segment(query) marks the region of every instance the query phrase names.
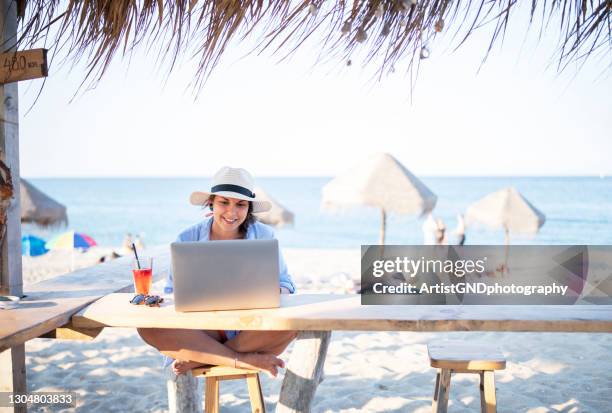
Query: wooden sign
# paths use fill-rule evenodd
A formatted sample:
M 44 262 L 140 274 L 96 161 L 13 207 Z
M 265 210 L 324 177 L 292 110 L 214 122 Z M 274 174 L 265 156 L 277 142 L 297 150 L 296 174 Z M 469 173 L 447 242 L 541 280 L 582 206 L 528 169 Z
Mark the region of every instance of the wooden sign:
M 0 54 L 0 84 L 9 83 L 19 81 L 44 77 L 48 76 L 47 55 L 47 49 L 33 49 L 29 50 L 5 53 Z

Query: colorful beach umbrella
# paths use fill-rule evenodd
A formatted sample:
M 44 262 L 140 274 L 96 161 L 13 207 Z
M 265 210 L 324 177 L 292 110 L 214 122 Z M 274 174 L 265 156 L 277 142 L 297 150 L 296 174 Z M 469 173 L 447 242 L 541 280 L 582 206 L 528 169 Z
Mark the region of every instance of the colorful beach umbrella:
M 22 251 L 22 255 L 29 256 L 39 256 L 44 254 L 48 252 L 48 250 L 45 246 L 46 241 L 44 239 L 31 235 L 23 235 L 21 239 Z
M 97 245 L 95 241 L 89 236 L 85 234 L 79 233 L 72 231 L 68 231 L 70 232 L 63 233 L 55 237 L 46 243 L 46 248 L 50 250 L 59 250 L 57 249 L 71 250 L 77 248 L 81 249 L 86 250 L 91 247 Z

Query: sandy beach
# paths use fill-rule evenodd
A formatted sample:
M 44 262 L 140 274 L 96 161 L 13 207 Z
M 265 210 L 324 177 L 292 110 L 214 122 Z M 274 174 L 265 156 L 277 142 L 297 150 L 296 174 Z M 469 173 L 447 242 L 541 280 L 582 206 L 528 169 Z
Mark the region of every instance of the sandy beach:
M 436 370 L 429 367 L 426 345 L 430 341 L 448 339 L 471 340 L 499 345 L 508 361 L 507 369 L 496 374 L 498 412 L 610 412 L 612 404 L 612 371 L 609 366 L 612 353 L 612 335 L 577 333 L 483 333 L 339 332 L 333 334 L 325 366 L 325 378 L 319 387 L 313 407 L 313 412 L 430 412 Z M 26 357 L 29 391 L 75 391 L 78 396 L 77 411 L 98 412 L 118 411 L 151 412 L 167 412 L 166 372 L 161 367 L 161 357 L 157 351 L 143 343 L 133 329 L 108 329 L 92 342 L 74 342 L 45 339 L 32 340 L 26 343 Z M 344 250 L 284 249 L 285 257 L 299 292 L 354 292 L 359 280 L 359 250 Z M 25 290 L 29 284 L 69 271 L 71 258 L 69 254 L 54 252 L 38 258 L 23 257 Z M 476 375 L 455 375 L 452 381 L 449 408 L 451 412 L 478 412 L 480 405 Z M 221 386 L 222 412 L 250 412 L 245 382 L 223 382 Z M 279 396 L 282 374 L 274 380 L 262 374 L 262 385 L 268 411 L 273 411 Z M 95 264 L 101 255 L 109 254 L 110 249 L 98 248 L 75 256 L 75 269 Z M 290 346 L 282 356 L 286 361 L 291 351 Z M 46 407 L 35 411 L 54 411 Z

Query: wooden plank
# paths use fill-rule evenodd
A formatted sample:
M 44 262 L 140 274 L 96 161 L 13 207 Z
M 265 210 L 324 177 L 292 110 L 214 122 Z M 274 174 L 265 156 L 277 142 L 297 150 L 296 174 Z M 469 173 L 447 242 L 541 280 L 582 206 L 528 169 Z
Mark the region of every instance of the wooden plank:
M 45 77 L 48 75 L 47 54 L 47 49 L 32 49 L 28 50 L 4 53 L 0 54 L 0 84 L 4 84 L 21 81 Z
M 481 413 L 496 413 L 496 399 L 494 377 L 494 371 L 485 371 L 481 376 L 481 386 L 483 387 L 484 397 L 484 404 L 481 400 L 481 407 L 485 409 Z
M 316 332 L 300 332 L 295 343 L 287 366 L 276 409 L 276 413 L 295 413 L 310 412 L 317 388 L 324 376 L 324 365 L 331 336 L 331 332 L 318 331 Z
M 0 86 L 0 159 L 3 169 L 3 187 L 9 191 L 3 190 L 0 200 L 0 294 L 22 296 L 23 291 L 21 253 L 20 199 L 19 186 L 19 119 L 18 106 L 19 100 L 17 84 Z M 25 357 L 25 348 L 23 343 L 16 343 L 4 348 L 0 347 L 0 391 L 27 392 Z M 0 44 L 7 49 L 17 36 L 17 23 L 16 2 L 9 0 L 2 0 L 0 8 Z M 0 411 L 26 412 L 28 408 L 24 405 L 10 409 L 0 407 Z
M 126 257 L 57 277 L 34 285 L 27 293 L 27 297 L 21 301 L 16 309 L 0 311 L 0 351 L 48 333 L 69 323 L 75 313 L 106 294 L 119 291 L 133 291 L 133 285 L 131 271 L 131 257 Z M 156 256 L 156 270 L 154 274 L 155 279 L 165 277 L 169 264 L 169 255 L 166 250 L 148 250 L 148 254 Z M 85 326 L 73 326 L 77 328 L 92 328 Z M 134 295 L 126 293 L 126 297 Z
M 189 374 L 182 374 L 177 376 L 170 367 L 166 367 L 166 380 L 168 399 L 168 409 L 169 413 L 202 413 L 202 397 L 204 392 L 201 388 L 200 384 L 202 380 L 194 377 Z
M 438 369 L 436 375 L 436 379 L 434 389 L 434 393 L 432 401 L 432 412 L 436 413 L 438 409 L 439 403 L 439 399 L 438 401 L 440 387 L 441 375 L 441 371 L 442 370 Z
M 378 306 L 361 306 L 359 295 L 331 295 L 327 294 L 281 295 L 281 308 L 269 309 L 175 313 L 171 297 L 159 308 L 129 305 L 130 294 L 109 294 L 73 317 L 73 324 L 78 327 L 91 328 L 108 326 L 119 327 L 260 330 L 327 331 L 342 330 L 365 331 L 555 331 L 578 332 L 612 332 L 612 306 L 404 306 L 400 305 Z
M 505 369 L 506 364 L 506 360 L 497 346 L 486 345 L 479 343 L 474 343 L 462 341 L 454 341 L 446 340 L 434 342 L 428 344 L 428 352 L 431 366 L 437 368 L 467 371 L 480 370 L 498 370 Z
M 484 388 L 485 383 L 484 378 L 484 371 L 479 372 L 480 380 L 479 386 L 480 394 L 480 398 L 481 412 L 486 412 L 487 405 L 486 404 Z
M 70 322 L 63 326 L 49 332 L 39 337 L 42 338 L 50 338 L 55 339 L 70 340 L 87 341 L 95 339 L 99 335 L 103 329 L 101 328 L 82 328 L 74 327 Z
M 263 397 L 259 376 L 258 374 L 249 374 L 246 378 L 249 395 L 251 406 L 251 413 L 265 413 L 265 403 Z
M 10 170 L 13 192 L 12 196 L 7 205 L 0 200 L 0 212 L 6 213 L 6 220 L 0 228 L 3 232 L 0 237 L 3 241 L 1 246 L 0 267 L 0 294 L 21 296 L 23 291 L 22 282 L 21 248 L 20 211 L 19 186 L 19 136 L 18 91 L 17 84 L 0 86 L 0 159 Z M 2 8 L 0 12 L 0 44 L 6 39 L 10 42 L 17 34 L 16 12 L 15 3 L 8 0 L 2 0 Z
M 206 384 L 205 401 L 205 413 L 219 413 L 219 381 L 217 377 L 210 377 L 205 379 Z
M 226 366 L 214 366 L 210 365 L 192 369 L 191 373 L 195 377 L 200 376 L 207 377 L 230 376 L 243 375 L 252 374 L 256 374 L 260 371 L 255 370 L 235 368 Z
M 442 369 L 439 374 L 440 374 L 439 386 L 436 386 L 437 392 L 435 399 L 438 402 L 435 404 L 436 408 L 435 413 L 447 413 L 449 395 L 450 391 L 451 373 L 450 369 Z
M 22 344 L 0 353 L 0 392 L 27 393 L 25 358 L 25 346 Z M 0 407 L 0 413 L 10 412 L 17 413 L 25 413 L 28 409 L 23 405 L 14 408 Z

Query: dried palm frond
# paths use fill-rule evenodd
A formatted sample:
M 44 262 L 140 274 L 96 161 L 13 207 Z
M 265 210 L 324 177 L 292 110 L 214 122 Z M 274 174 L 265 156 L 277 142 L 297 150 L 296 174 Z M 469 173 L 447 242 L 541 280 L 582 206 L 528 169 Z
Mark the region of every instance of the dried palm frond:
M 49 47 L 65 47 L 69 56 L 77 60 L 86 59 L 88 67 L 87 79 L 96 80 L 101 77 L 118 51 L 125 55 L 144 42 L 147 48 L 157 44 L 160 55 L 169 59 L 171 69 L 180 53 L 193 52 L 200 61 L 195 78 L 198 85 L 207 78 L 232 40 L 258 35 L 262 51 L 268 49 L 286 55 L 296 50 L 315 33 L 322 39 L 322 54 L 346 61 L 356 49 L 363 50 L 366 63 L 376 64 L 380 74 L 393 71 L 395 63 L 403 59 L 409 68 L 429 53 L 427 45 L 441 31 L 453 31 L 460 36 L 462 44 L 474 30 L 486 25 L 494 29 L 489 50 L 505 32 L 518 0 L 352 0 L 208 0 L 67 0 L 27 0 L 23 13 L 23 0 L 18 1 L 23 15 L 20 44 L 29 45 L 41 40 L 50 41 Z M 560 21 L 559 68 L 572 61 L 585 59 L 596 52 L 611 54 L 612 48 L 612 0 L 541 0 L 531 0 L 531 24 L 539 23 L 543 31 L 553 21 Z

